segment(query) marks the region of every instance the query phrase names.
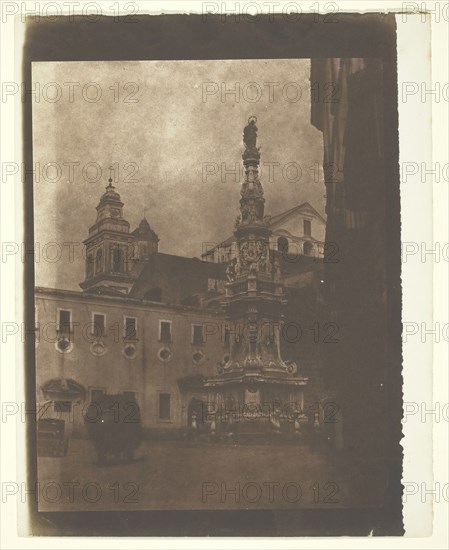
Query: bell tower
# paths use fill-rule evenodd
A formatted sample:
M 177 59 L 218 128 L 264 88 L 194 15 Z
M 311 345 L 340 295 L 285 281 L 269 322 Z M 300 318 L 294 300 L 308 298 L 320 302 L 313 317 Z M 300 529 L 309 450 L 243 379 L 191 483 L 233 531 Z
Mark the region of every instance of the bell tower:
M 123 218 L 123 203 L 111 182 L 113 178 L 109 178 L 105 193 L 101 197 L 97 208 L 97 216 L 95 224 L 90 227 L 88 238 L 84 241 L 85 249 L 85 280 L 79 285 L 84 291 L 97 293 L 120 292 L 126 294 L 132 285 L 133 280 L 130 274 L 132 267 L 131 259 L 133 258 L 135 237 L 129 233 L 130 227 L 128 221 Z

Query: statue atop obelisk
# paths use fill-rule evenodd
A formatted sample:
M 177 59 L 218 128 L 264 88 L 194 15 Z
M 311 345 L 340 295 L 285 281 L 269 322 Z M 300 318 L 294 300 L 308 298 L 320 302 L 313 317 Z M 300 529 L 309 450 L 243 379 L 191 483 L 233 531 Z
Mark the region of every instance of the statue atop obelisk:
M 234 233 L 237 247 L 236 257 L 231 260 L 226 271 L 227 276 L 225 308 L 227 322 L 231 335 L 228 361 L 217 365 L 218 375 L 207 380 L 205 385 L 217 392 L 217 399 L 221 402 L 231 395 L 235 401 L 258 407 L 266 401 L 286 402 L 293 400 L 302 403 L 302 389 L 307 383 L 307 379 L 298 374 L 298 367 L 293 361 L 283 361 L 281 354 L 282 327 L 284 320 L 284 309 L 287 303 L 278 260 L 270 248 L 271 228 L 264 215 L 265 200 L 263 187 L 259 178 L 260 149 L 257 145 L 257 118 L 252 115 L 243 131 L 244 151 L 242 157 L 245 171 L 240 193 L 240 213 Z

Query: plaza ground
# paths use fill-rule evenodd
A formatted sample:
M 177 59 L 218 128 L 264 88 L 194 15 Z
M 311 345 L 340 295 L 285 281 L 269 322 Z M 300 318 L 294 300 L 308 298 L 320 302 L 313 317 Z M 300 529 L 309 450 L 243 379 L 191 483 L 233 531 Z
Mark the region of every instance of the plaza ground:
M 347 469 L 342 460 L 335 460 L 332 455 L 314 451 L 305 445 L 267 445 L 255 444 L 241 445 L 167 441 L 163 442 L 143 441 L 132 462 L 112 460 L 105 466 L 97 465 L 93 444 L 88 440 L 72 439 L 67 457 L 38 457 L 38 489 L 36 494 L 40 511 L 110 510 L 219 509 L 276 509 L 352 507 L 371 504 L 382 497 L 382 482 L 367 488 L 365 479 L 371 480 L 375 474 L 375 466 Z

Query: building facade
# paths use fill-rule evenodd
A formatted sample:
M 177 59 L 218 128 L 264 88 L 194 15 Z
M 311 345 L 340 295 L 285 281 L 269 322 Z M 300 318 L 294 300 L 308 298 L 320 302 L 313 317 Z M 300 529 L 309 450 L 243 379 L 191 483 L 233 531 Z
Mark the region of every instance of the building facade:
M 52 289 L 36 288 L 36 328 L 37 400 L 39 404 L 49 403 L 53 410 L 49 412 L 74 420 L 75 428 L 82 428 L 84 410 L 101 393 L 121 393 L 136 399 L 141 408 L 144 427 L 163 428 L 187 426 L 188 406 L 193 397 L 205 398 L 192 392 L 181 395 L 179 380 L 200 374 L 211 375 L 215 372 L 215 365 L 226 358 L 227 346 L 222 336 L 223 312 L 180 305 L 170 305 L 119 296 L 89 295 L 85 293 Z

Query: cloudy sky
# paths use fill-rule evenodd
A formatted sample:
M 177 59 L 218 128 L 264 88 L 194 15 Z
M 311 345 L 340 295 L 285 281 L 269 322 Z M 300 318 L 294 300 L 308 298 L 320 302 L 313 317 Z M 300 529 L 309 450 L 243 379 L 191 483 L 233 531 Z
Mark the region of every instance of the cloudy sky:
M 56 248 L 44 248 L 46 243 L 55 242 L 60 245 L 61 260 L 46 261 L 45 254 L 36 266 L 36 285 L 79 290 L 78 283 L 84 279 L 84 262 L 80 244 L 73 260 L 69 263 L 68 242 L 82 243 L 96 217 L 96 207 L 107 183 L 110 165 L 114 167 L 113 176 L 116 188 L 125 204 L 124 215 L 134 229 L 141 219 L 145 208 L 147 220 L 160 237 L 160 251 L 189 257 L 201 255 L 203 242 L 219 242 L 231 235 L 239 204 L 239 184 L 231 171 L 241 167 L 242 133 L 249 116 L 257 115 L 258 143 L 261 147 L 262 177 L 266 198 L 266 213 L 275 214 L 307 200 L 323 215 L 324 211 L 324 189 L 321 166 L 323 156 L 322 136 L 310 123 L 309 60 L 216 60 L 200 61 L 66 62 L 33 63 L 33 80 L 39 91 L 39 101 L 33 102 L 33 152 L 36 175 L 34 191 L 35 211 L 35 242 L 53 259 Z M 237 90 L 237 95 L 223 92 Z

